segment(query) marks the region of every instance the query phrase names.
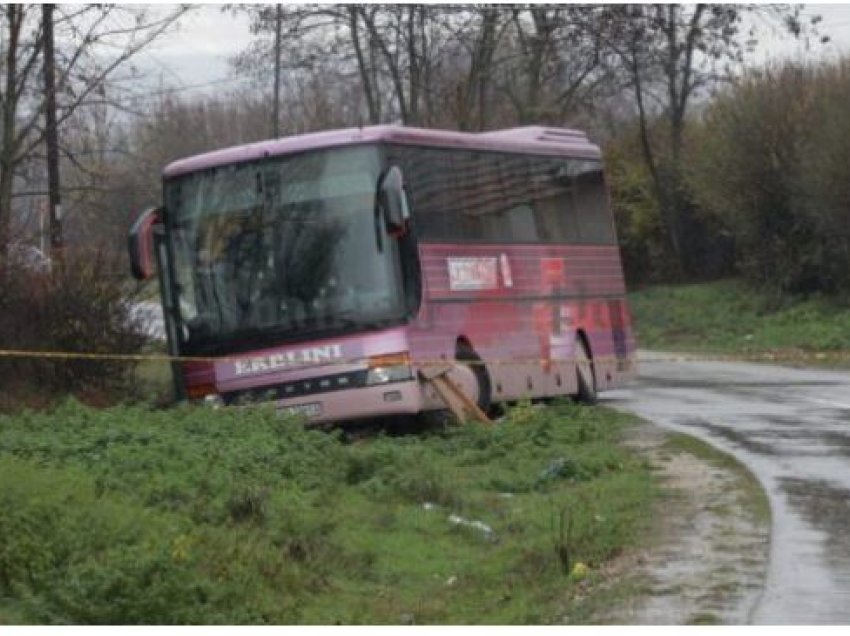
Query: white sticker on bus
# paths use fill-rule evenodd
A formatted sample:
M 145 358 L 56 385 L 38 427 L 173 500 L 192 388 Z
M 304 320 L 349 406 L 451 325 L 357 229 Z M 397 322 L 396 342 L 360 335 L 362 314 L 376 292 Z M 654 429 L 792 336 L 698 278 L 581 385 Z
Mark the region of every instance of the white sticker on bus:
M 500 256 L 500 262 L 503 282 L 505 287 L 510 288 L 513 286 L 512 276 L 511 269 L 507 254 L 503 253 Z
M 478 290 L 494 290 L 498 288 L 498 280 L 497 257 L 464 257 L 462 258 L 447 258 L 450 290 L 455 291 Z

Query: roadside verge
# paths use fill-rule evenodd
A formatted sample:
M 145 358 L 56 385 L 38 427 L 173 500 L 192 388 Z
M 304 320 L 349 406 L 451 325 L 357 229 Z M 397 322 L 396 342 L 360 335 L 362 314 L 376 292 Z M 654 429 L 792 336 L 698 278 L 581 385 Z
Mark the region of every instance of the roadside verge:
M 600 622 L 631 624 L 748 624 L 762 593 L 768 564 L 770 540 L 770 509 L 766 494 L 753 474 L 734 458 L 693 437 L 665 432 L 647 421 L 630 430 L 628 444 L 648 459 L 661 487 L 661 494 L 655 499 L 652 538 L 644 549 L 630 553 L 611 564 L 610 575 L 619 577 L 634 590 L 611 614 L 600 618 Z

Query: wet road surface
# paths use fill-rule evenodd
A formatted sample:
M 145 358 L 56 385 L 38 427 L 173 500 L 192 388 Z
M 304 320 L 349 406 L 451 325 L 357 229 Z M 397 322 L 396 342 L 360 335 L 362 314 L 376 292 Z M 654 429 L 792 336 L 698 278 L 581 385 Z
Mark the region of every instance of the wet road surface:
M 668 429 L 696 436 L 735 456 L 758 477 L 768 494 L 773 516 L 769 566 L 764 592 L 748 613 L 753 624 L 799 624 L 850 623 L 850 373 L 745 363 L 673 361 L 666 354 L 641 353 L 639 378 L 627 389 L 604 393 L 602 404 L 633 412 Z

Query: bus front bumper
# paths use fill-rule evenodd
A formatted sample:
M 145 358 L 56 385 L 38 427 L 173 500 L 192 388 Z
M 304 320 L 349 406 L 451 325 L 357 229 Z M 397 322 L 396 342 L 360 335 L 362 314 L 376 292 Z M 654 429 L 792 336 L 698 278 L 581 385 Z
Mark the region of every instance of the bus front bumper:
M 278 412 L 284 415 L 291 415 L 304 417 L 311 423 L 335 422 L 393 415 L 419 413 L 423 408 L 423 395 L 420 383 L 416 379 L 380 385 L 314 394 L 297 398 L 279 400 L 275 402 Z

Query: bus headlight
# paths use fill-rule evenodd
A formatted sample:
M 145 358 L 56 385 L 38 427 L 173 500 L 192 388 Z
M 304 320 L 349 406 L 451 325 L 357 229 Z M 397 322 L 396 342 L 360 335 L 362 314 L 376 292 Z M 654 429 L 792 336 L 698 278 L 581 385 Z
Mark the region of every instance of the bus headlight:
M 223 398 L 218 393 L 216 386 L 211 383 L 204 383 L 202 384 L 194 385 L 186 388 L 186 395 L 190 402 L 197 404 L 206 406 L 217 409 L 225 405 Z
M 222 397 L 218 394 L 209 394 L 203 397 L 203 404 L 209 408 L 218 409 L 224 407 L 224 401 Z
M 401 353 L 369 357 L 368 361 L 369 369 L 366 379 L 366 385 L 369 386 L 407 380 L 413 378 L 411 368 L 409 354 L 406 352 Z

